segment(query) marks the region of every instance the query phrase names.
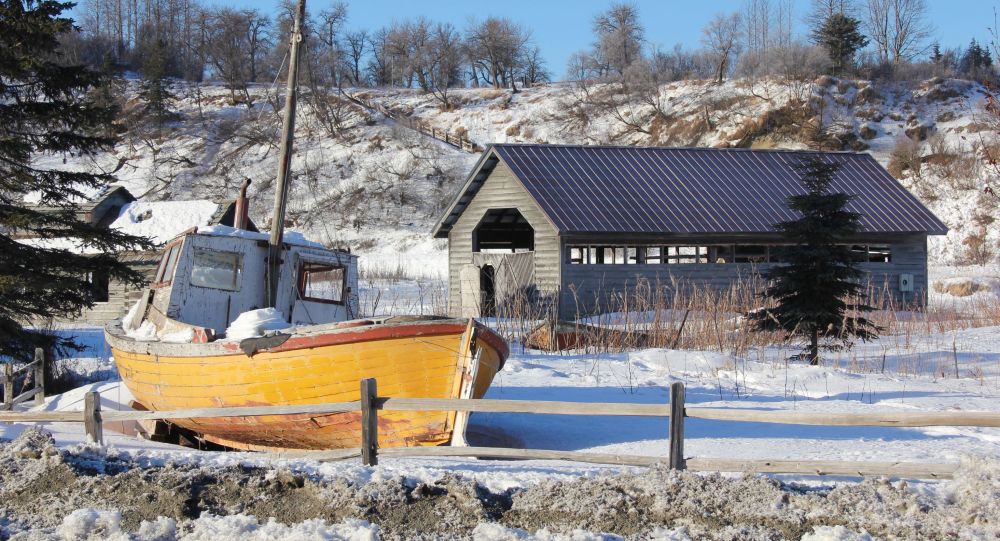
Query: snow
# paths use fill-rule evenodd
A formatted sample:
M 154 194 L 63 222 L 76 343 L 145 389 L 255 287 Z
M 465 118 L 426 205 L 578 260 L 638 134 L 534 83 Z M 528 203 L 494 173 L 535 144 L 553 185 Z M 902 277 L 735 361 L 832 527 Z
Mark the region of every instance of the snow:
M 200 227 L 197 232 L 200 234 L 222 237 L 229 237 L 258 240 L 261 241 L 268 241 L 270 237 L 268 233 L 255 232 L 222 225 L 214 225 L 206 227 Z M 290 244 L 307 247 L 320 248 L 324 248 L 323 244 L 308 240 L 302 233 L 294 231 L 286 230 L 283 234 L 283 242 Z
M 379 528 L 363 520 L 349 519 L 337 524 L 331 524 L 319 519 L 308 520 L 292 526 L 281 524 L 272 518 L 261 522 L 256 517 L 241 514 L 225 516 L 217 516 L 207 512 L 197 519 L 184 521 L 180 524 L 174 519 L 161 517 L 153 521 L 143 521 L 138 530 L 132 535 L 122 528 L 121 512 L 86 508 L 74 510 L 53 532 L 23 532 L 10 537 L 11 541 L 56 541 L 82 539 L 103 539 L 109 541 L 172 541 L 182 539 L 186 541 L 267 541 L 280 539 L 288 540 L 345 541 L 378 541 Z
M 843 526 L 818 526 L 814 528 L 813 532 L 805 534 L 800 541 L 875 541 L 872 537 L 866 533 L 859 533 L 848 529 Z
M 164 244 L 192 227 L 208 226 L 212 217 L 218 209 L 218 203 L 205 200 L 191 200 L 189 201 L 137 201 L 127 204 L 121 210 L 118 217 L 109 227 L 137 236 L 147 237 L 157 244 Z
M 291 326 L 286 320 L 284 314 L 279 310 L 269 306 L 269 308 L 257 309 L 241 313 L 230 325 L 226 331 L 226 339 L 236 341 L 263 336 L 268 331 L 285 330 Z

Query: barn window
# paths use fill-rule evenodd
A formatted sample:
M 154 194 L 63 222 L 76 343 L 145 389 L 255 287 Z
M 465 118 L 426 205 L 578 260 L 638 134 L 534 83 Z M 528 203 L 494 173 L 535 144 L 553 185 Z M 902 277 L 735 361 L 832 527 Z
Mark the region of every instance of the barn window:
M 764 245 L 735 245 L 734 263 L 764 263 L 768 262 L 769 254 L 768 246 Z
M 508 208 L 504 209 L 491 209 L 487 211 L 473 232 L 473 252 L 488 252 L 511 253 L 530 251 L 534 251 L 534 230 L 521 213 L 515 208 Z
M 702 246 L 670 246 L 666 248 L 666 261 L 670 264 L 683 264 L 704 263 L 708 263 L 708 247 Z
M 156 272 L 153 282 L 153 286 L 165 286 L 170 284 L 174 273 L 182 245 L 183 244 L 179 241 L 168 246 L 162 257 Z
M 868 262 L 875 263 L 887 263 L 891 262 L 891 250 L 889 245 L 853 245 L 849 247 L 854 261 L 864 263 Z
M 190 283 L 196 286 L 231 291 L 239 290 L 239 279 L 241 271 L 240 254 L 235 252 L 218 251 L 201 248 L 193 248 L 193 265 Z
M 647 246 L 644 250 L 644 262 L 647 264 L 660 264 L 665 262 L 663 255 L 666 253 L 662 246 Z
M 299 275 L 299 294 L 303 300 L 328 303 L 342 304 L 344 300 L 344 293 L 346 286 L 346 274 L 345 267 L 307 262 L 302 265 Z

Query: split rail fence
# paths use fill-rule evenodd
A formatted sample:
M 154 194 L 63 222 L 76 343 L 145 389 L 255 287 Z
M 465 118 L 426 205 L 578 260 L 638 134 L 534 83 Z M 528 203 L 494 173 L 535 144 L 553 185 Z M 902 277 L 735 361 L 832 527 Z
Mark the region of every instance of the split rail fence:
M 451 146 L 469 153 L 476 153 L 481 151 L 482 147 L 464 137 L 453 135 L 447 131 L 435 128 L 413 118 L 391 110 L 383 105 L 344 92 L 344 96 L 350 100 L 370 110 L 379 112 L 386 117 L 410 129 L 443 142 Z
M 12 410 L 14 406 L 33 398 L 37 406 L 43 404 L 45 395 L 44 380 L 46 357 L 43 348 L 36 348 L 33 362 L 16 369 L 12 363 L 3 363 L 3 372 L 0 379 L 3 390 L 3 399 L 0 403 L 0 410 L 7 411 Z M 15 388 L 17 379 L 23 376 L 26 381 L 30 378 L 32 388 L 19 394 L 15 395 Z
M 637 466 L 649 466 L 664 462 L 664 457 L 549 450 L 471 446 L 378 448 L 378 411 L 442 411 L 608 416 L 666 417 L 670 448 L 665 462 L 670 468 L 700 471 L 741 471 L 745 472 L 939 479 L 950 478 L 960 468 L 958 463 L 737 459 L 684 457 L 684 419 L 824 426 L 928 427 L 942 426 L 1000 427 L 1000 412 L 939 412 L 821 413 L 723 408 L 685 407 L 683 383 L 673 383 L 670 388 L 670 402 L 666 404 L 597 403 L 482 399 L 443 399 L 378 397 L 374 378 L 361 380 L 360 401 L 308 405 L 231 407 L 164 411 L 102 411 L 98 392 L 86 393 L 84 411 L 36 412 L 0 412 L 0 422 L 84 422 L 88 436 L 98 443 L 103 443 L 102 422 L 214 417 L 235 417 L 292 414 L 327 414 L 345 412 L 361 412 L 361 448 L 335 450 L 277 453 L 279 457 L 306 457 L 321 460 L 335 460 L 359 457 L 365 465 L 376 465 L 379 457 L 459 457 L 566 460 L 580 462 Z

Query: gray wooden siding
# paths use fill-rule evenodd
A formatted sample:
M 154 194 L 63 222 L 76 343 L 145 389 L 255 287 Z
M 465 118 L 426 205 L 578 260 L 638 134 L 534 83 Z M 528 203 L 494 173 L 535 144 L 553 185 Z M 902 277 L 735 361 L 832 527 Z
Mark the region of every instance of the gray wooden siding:
M 594 312 L 607 311 L 614 302 L 609 302 L 609 295 L 634 288 L 639 280 L 644 279 L 655 285 L 670 287 L 674 280 L 697 287 L 727 288 L 735 281 L 767 270 L 770 265 L 740 264 L 615 265 L 574 265 L 563 263 L 560 302 L 560 318 L 567 319 Z M 869 274 L 872 285 L 891 293 L 901 305 L 926 304 L 928 290 L 926 235 L 916 235 L 888 240 L 865 239 L 865 242 L 892 245 L 892 263 L 867 263 L 860 266 Z M 626 244 L 621 240 L 616 241 L 600 237 L 589 239 L 580 238 L 562 241 L 563 250 L 567 252 L 569 245 L 584 244 Z M 899 293 L 899 276 L 903 273 L 914 274 L 914 293 Z M 678 239 L 672 239 L 663 243 L 678 243 Z M 702 245 L 711 243 L 701 239 Z M 699 244 L 695 239 L 690 244 Z M 740 242 L 754 242 L 747 239 Z
M 463 266 L 473 262 L 472 249 L 472 233 L 486 212 L 491 209 L 516 208 L 534 229 L 535 261 L 535 276 L 537 289 L 543 294 L 553 294 L 559 290 L 560 256 L 560 242 L 556 231 L 506 165 L 499 163 L 451 229 L 449 236 L 449 315 L 461 316 L 461 292 L 460 273 Z

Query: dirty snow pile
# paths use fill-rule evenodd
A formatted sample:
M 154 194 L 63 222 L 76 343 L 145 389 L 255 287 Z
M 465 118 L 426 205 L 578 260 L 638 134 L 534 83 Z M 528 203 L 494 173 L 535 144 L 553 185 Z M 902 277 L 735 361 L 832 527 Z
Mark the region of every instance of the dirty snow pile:
M 809 539 L 814 540 L 917 539 L 996 539 L 1000 532 L 1000 462 L 966 461 L 955 480 L 937 486 L 873 480 L 807 489 L 760 476 L 732 477 L 673 471 L 660 467 L 632 472 L 609 472 L 577 478 L 543 480 L 531 485 L 494 492 L 471 477 L 438 469 L 437 475 L 384 475 L 385 466 L 366 468 L 363 476 L 338 475 L 336 465 L 320 474 L 298 470 L 295 464 L 260 459 L 210 469 L 178 460 L 159 465 L 143 464 L 123 454 L 84 445 L 60 451 L 46 432 L 34 428 L 0 447 L 0 537 L 22 540 L 93 539 L 171 540 L 176 539 L 381 539 L 446 538 L 488 540 L 531 539 L 695 539 L 742 540 Z

